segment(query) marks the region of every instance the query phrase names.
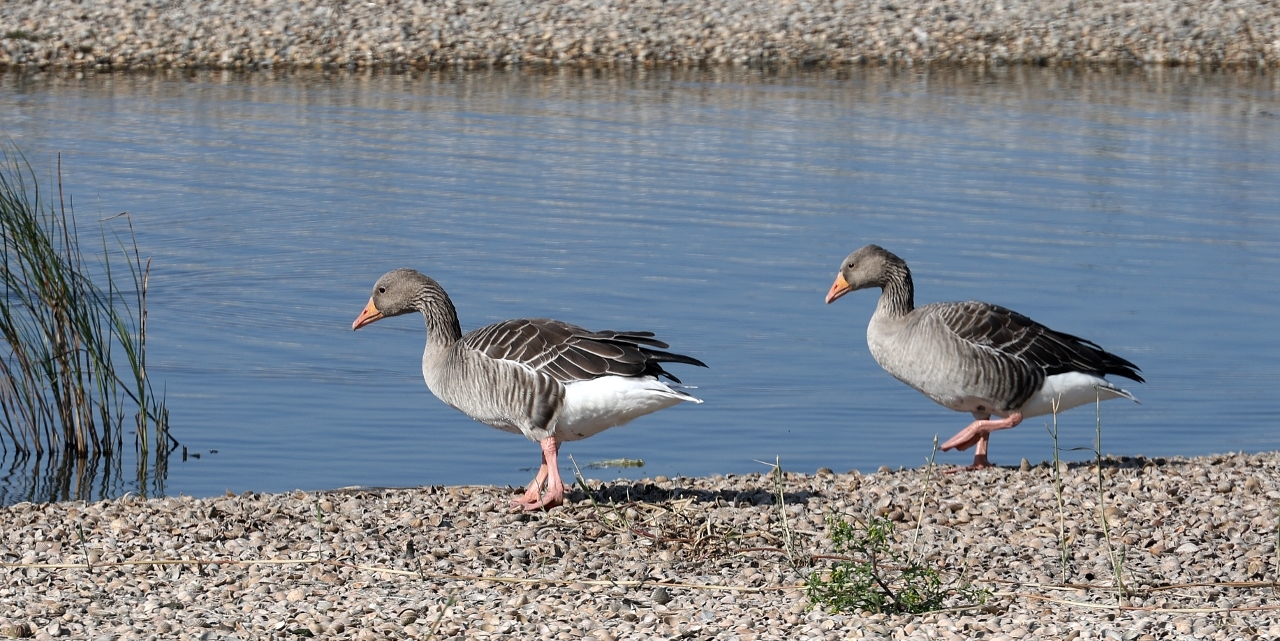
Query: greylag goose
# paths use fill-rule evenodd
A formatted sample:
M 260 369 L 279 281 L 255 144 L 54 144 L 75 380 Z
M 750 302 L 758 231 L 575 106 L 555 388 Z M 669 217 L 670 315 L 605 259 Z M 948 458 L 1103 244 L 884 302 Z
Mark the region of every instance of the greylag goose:
M 462 335 L 455 306 L 436 280 L 410 269 L 396 269 L 376 281 L 370 301 L 352 325 L 353 331 L 387 317 L 417 312 L 425 318 L 428 336 L 421 364 L 428 390 L 442 401 L 478 421 L 507 432 L 520 433 L 541 444 L 543 459 L 536 477 L 513 503 L 529 511 L 561 504 L 565 488 L 556 464 L 561 442 L 582 439 L 684 401 L 703 402 L 660 381 L 662 376 L 677 384 L 681 381 L 663 369 L 662 362 L 707 366 L 696 358 L 659 350 L 670 347 L 649 332 L 591 331 L 553 319 L 522 319 L 499 322 Z
M 867 341 L 872 356 L 888 373 L 947 408 L 972 414 L 975 421 L 943 444 L 942 450 L 976 448 L 972 469 L 991 466 L 987 456 L 989 432 L 1016 427 L 1025 418 L 1061 411 L 1100 399 L 1126 398 L 1137 402 L 1134 396 L 1103 378 L 1109 373 L 1144 383 L 1136 365 L 1104 350 L 1091 341 L 1053 330 L 1002 306 L 977 301 L 937 303 L 915 308 L 912 276 L 905 261 L 877 245 L 868 245 L 848 255 L 825 299 L 828 304 L 852 291 L 875 287 L 883 290 L 867 329 Z

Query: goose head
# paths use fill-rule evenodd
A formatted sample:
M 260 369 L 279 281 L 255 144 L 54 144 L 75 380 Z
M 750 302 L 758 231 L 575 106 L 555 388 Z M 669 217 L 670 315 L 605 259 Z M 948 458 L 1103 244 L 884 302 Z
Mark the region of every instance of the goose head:
M 439 287 L 432 279 L 412 269 L 402 268 L 386 273 L 376 281 L 370 300 L 353 324 L 351 329 L 356 330 L 384 318 L 415 312 L 422 311 L 421 303 L 424 291 L 433 286 Z
M 887 284 L 890 274 L 905 268 L 905 262 L 897 256 L 877 245 L 868 245 L 850 254 L 844 261 L 831 288 L 826 296 L 825 302 L 828 304 L 850 292 L 873 287 L 883 288 Z

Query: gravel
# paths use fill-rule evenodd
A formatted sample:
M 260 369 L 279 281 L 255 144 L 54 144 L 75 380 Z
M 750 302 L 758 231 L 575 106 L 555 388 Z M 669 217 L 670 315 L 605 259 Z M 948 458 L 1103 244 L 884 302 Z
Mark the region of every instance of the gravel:
M 867 63 L 909 64 L 1214 65 L 1275 67 L 1280 63 L 1280 3 L 1275 0 L 1137 0 L 553 0 L 374 0 L 370 1 L 196 0 L 26 0 L 0 3 L 0 67 L 223 68 L 378 66 L 429 68 L 450 65 L 797 65 Z
M 92 503 L 19 504 L 1 509 L 0 636 L 47 639 L 261 639 L 317 637 L 340 639 L 611 639 L 650 638 L 795 639 L 1243 639 L 1280 637 L 1280 607 L 1273 589 L 1280 563 L 1276 547 L 1280 499 L 1280 452 L 1180 459 L 1110 458 L 1099 468 L 1080 462 L 1062 466 L 1061 511 L 1052 466 L 1043 464 L 947 474 L 942 469 L 781 475 L 781 501 L 773 474 L 587 483 L 590 491 L 575 490 L 567 505 L 546 512 L 513 514 L 504 507 L 517 488 L 435 487 L 143 499 L 136 496 Z M 884 515 L 895 522 L 895 545 L 941 571 L 948 583 L 967 580 L 993 594 L 981 608 L 951 598 L 951 610 L 921 615 L 830 612 L 810 606 L 799 583 L 832 567 L 826 517 Z M 1120 550 L 1127 595 L 1118 608 L 1113 558 Z M 1069 557 L 1064 581 L 1061 531 Z

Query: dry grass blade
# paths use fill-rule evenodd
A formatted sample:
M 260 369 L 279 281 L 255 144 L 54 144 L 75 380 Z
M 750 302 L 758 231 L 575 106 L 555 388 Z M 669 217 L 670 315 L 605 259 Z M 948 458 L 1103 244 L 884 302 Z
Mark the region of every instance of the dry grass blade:
M 320 565 L 349 568 L 363 571 L 444 581 L 486 582 L 531 585 L 588 585 L 633 587 L 645 585 L 661 586 L 697 590 L 757 593 L 781 590 L 804 589 L 805 585 L 741 586 L 676 581 L 568 579 L 541 577 L 485 576 L 458 574 L 443 574 L 348 563 L 334 560 L 311 558 L 278 558 L 274 559 L 133 559 L 121 561 L 88 563 L 0 563 L 1 568 L 54 570 L 59 569 L 88 569 L 136 566 L 219 565 L 249 566 L 256 565 Z
M 1117 605 L 1125 605 L 1124 600 L 1129 595 L 1124 580 L 1124 563 L 1125 549 L 1123 545 L 1117 551 L 1113 545 L 1111 529 L 1106 512 L 1107 503 L 1106 498 L 1101 447 L 1101 436 L 1102 432 L 1100 408 L 1101 401 L 1099 388 L 1095 386 L 1096 427 L 1094 449 L 1097 473 L 1098 513 L 1103 536 L 1102 537 L 1112 568 L 1117 591 Z

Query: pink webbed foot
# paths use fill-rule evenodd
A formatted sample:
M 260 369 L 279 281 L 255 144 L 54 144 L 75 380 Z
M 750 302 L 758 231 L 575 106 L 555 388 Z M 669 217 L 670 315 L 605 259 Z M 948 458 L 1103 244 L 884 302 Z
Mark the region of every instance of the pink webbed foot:
M 990 433 L 994 431 L 1013 428 L 1020 424 L 1023 418 L 1021 413 L 1016 412 L 1005 418 L 997 420 L 979 419 L 975 421 L 941 445 L 941 449 L 945 451 L 956 449 L 963 451 L 976 445 L 976 449 L 973 464 L 967 467 L 958 469 L 953 471 L 984 469 L 992 466 L 987 456 L 987 451 Z
M 540 501 L 542 496 L 542 488 L 548 473 L 545 458 L 534 480 L 530 482 L 523 494 L 511 500 L 512 507 L 524 508 L 529 505 L 533 505 Z
M 513 507 L 518 507 L 526 511 L 551 508 L 563 503 L 565 490 L 558 468 L 558 451 L 560 444 L 552 437 L 548 437 L 540 442 L 543 452 L 543 462 L 538 474 L 520 497 L 512 500 Z
M 532 511 L 542 509 L 548 509 L 563 504 L 564 495 L 563 488 L 558 492 L 549 488 L 547 491 L 532 501 L 526 501 L 524 496 L 517 500 L 513 500 L 513 505 L 517 506 L 526 511 Z
M 945 474 L 954 474 L 959 472 L 974 471 L 994 467 L 989 461 L 985 453 L 977 454 L 976 452 L 973 463 L 970 466 L 958 467 L 946 470 Z

